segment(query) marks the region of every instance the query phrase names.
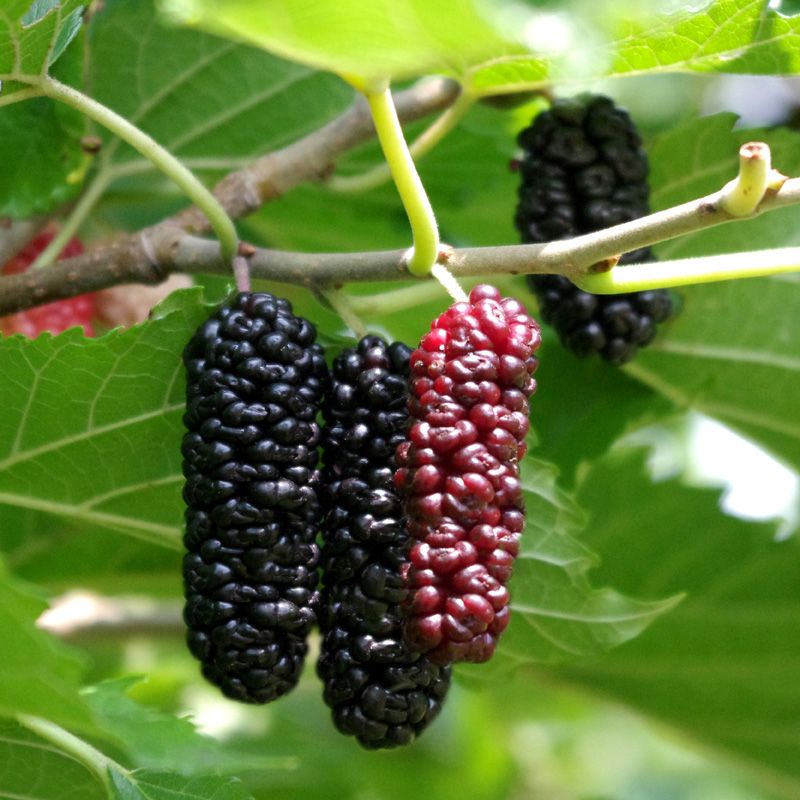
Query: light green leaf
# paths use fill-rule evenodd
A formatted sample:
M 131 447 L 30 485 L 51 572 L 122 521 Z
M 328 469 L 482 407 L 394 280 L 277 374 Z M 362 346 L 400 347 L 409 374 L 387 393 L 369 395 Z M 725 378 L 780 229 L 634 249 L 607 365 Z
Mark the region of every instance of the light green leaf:
M 703 9 L 687 8 L 677 13 L 667 15 L 650 26 L 638 27 L 610 46 L 613 56 L 612 75 L 633 72 L 696 71 L 712 71 L 759 74 L 794 74 L 800 69 L 800 18 L 782 16 L 768 0 L 715 0 Z
M 800 796 L 800 685 L 796 679 L 800 655 L 800 583 L 797 579 L 798 540 L 774 541 L 773 527 L 720 516 L 716 491 L 691 489 L 674 480 L 653 484 L 643 476 L 643 455 L 623 449 L 614 459 L 599 464 L 590 474 L 579 496 L 592 515 L 585 542 L 603 555 L 600 577 L 629 592 L 651 597 L 688 590 L 688 599 L 637 639 L 615 650 L 598 663 L 567 666 L 558 673 L 640 710 L 718 748 L 725 748 L 784 798 Z
M 198 733 L 188 719 L 166 714 L 138 703 L 128 695 L 127 691 L 142 681 L 134 675 L 122 679 L 106 681 L 84 691 L 84 696 L 101 730 L 116 741 L 122 751 L 129 755 L 135 765 L 149 770 L 173 772 L 182 775 L 204 774 L 223 770 L 227 773 L 246 769 L 259 770 L 286 766 L 287 759 L 275 759 L 268 755 L 245 755 L 220 746 L 218 741 Z
M 84 665 L 70 650 L 36 627 L 36 620 L 48 605 L 28 587 L 12 578 L 0 562 L 0 619 L 2 623 L 3 649 L 2 678 L 0 682 L 0 715 L 11 717 L 20 713 L 45 716 L 66 724 L 86 727 L 90 724 L 87 709 L 77 692 Z M 0 775 L 3 762 L 0 758 Z
M 76 328 L 56 337 L 45 334 L 32 341 L 19 336 L 0 341 L 5 378 L 0 389 L 0 405 L 5 411 L 0 435 L 0 503 L 38 515 L 37 523 L 46 532 L 48 515 L 68 518 L 88 531 L 104 532 L 112 537 L 122 533 L 178 549 L 182 515 L 180 459 L 181 420 L 184 404 L 184 383 L 181 351 L 191 332 L 208 313 L 196 290 L 184 293 L 182 303 L 174 300 L 172 312 L 129 330 L 119 330 L 89 341 Z
M 9 81 L 8 85 L 3 85 L 3 96 L 21 88 L 17 81 L 26 76 L 37 76 L 45 72 L 64 51 L 79 29 L 81 22 L 80 14 L 83 3 L 79 0 L 6 0 L 0 12 L 0 81 Z
M 0 797 L 9 799 L 24 798 L 28 800 L 105 800 L 108 795 L 93 775 L 82 765 L 73 758 L 12 721 L 0 720 Z
M 185 777 L 171 773 L 146 770 L 137 770 L 133 772 L 126 772 L 112 766 L 109 770 L 112 787 L 112 797 L 121 800 L 253 800 L 252 796 L 237 779 L 212 776 L 203 776 Z
M 244 0 L 161 0 L 162 9 L 176 20 L 234 39 L 247 42 L 285 57 L 322 69 L 368 81 L 391 77 L 400 78 L 444 71 L 459 73 L 470 63 L 510 51 L 510 42 L 499 30 L 497 4 L 480 0 L 439 0 L 434 3 L 423 0 L 343 0 L 333 3 L 322 0 L 263 0 L 257 4 Z

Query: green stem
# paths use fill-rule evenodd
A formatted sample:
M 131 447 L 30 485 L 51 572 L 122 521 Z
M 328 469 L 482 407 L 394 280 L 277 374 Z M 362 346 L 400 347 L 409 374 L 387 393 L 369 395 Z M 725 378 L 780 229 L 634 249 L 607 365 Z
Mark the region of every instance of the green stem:
M 81 739 L 52 722 L 38 717 L 27 715 L 18 715 L 17 720 L 19 724 L 57 747 L 77 760 L 98 778 L 106 790 L 110 793 L 111 789 L 108 771 L 110 767 L 116 767 L 122 769 L 118 764 L 98 750 Z
M 705 283 L 794 272 L 800 271 L 800 247 L 794 247 L 748 252 L 743 252 L 617 267 L 606 272 L 587 276 L 573 281 L 580 289 L 596 294 L 614 294 Z
M 46 75 L 39 79 L 37 86 L 47 96 L 73 107 L 111 131 L 135 149 L 175 182 L 178 186 L 206 216 L 219 239 L 223 258 L 228 261 L 232 260 L 238 249 L 238 238 L 234 224 L 223 207 L 210 191 L 174 156 L 145 133 L 120 115 L 77 90 Z
M 71 213 L 48 245 L 33 262 L 32 269 L 48 266 L 53 263 L 70 240 L 76 233 L 84 221 L 91 212 L 109 184 L 109 174 L 105 172 L 99 172 L 96 176 L 73 209 Z
M 31 87 L 24 89 L 0 97 L 0 107 L 9 105 L 26 100 L 44 96 L 44 92 L 37 87 Z
M 422 133 L 410 144 L 408 150 L 413 159 L 418 160 L 429 152 L 448 134 L 457 126 L 475 102 L 475 98 L 463 90 L 453 105 L 443 113 Z M 382 185 L 391 179 L 392 174 L 388 163 L 383 163 L 361 174 L 349 176 L 333 176 L 324 183 L 326 187 L 336 192 L 347 193 L 357 193 L 366 191 Z
M 333 310 L 338 313 L 342 320 L 353 332 L 359 339 L 364 337 L 367 333 L 367 328 L 354 310 L 349 296 L 338 290 L 332 289 L 321 289 L 320 293 L 330 305 Z
M 407 214 L 413 235 L 413 249 L 408 259 L 407 268 L 414 275 L 421 277 L 429 274 L 438 257 L 439 237 L 435 215 L 406 144 L 390 91 L 388 87 L 380 89 L 369 89 L 365 92 L 380 143 Z

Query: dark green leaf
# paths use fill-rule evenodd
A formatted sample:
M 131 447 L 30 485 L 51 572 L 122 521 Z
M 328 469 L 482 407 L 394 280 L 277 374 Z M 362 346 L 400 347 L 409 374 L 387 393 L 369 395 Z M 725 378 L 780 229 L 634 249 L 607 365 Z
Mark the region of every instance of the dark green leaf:
M 691 489 L 674 480 L 653 484 L 646 478 L 642 454 L 625 450 L 592 470 L 579 496 L 592 515 L 585 542 L 602 554 L 601 577 L 626 591 L 652 597 L 688 590 L 688 599 L 635 640 L 615 650 L 600 662 L 568 667 L 560 674 L 605 693 L 717 747 L 723 747 L 754 768 L 763 781 L 788 798 L 800 794 L 800 686 L 796 679 L 800 647 L 800 583 L 797 579 L 798 540 L 775 541 L 772 527 L 721 516 L 715 491 Z

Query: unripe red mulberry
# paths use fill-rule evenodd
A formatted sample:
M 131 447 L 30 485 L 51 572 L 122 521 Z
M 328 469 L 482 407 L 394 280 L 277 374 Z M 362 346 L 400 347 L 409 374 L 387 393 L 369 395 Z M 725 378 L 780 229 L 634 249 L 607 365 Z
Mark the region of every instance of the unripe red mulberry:
M 409 533 L 414 537 L 407 580 L 411 589 L 409 618 L 406 624 L 406 640 L 435 663 L 488 660 L 509 620 L 507 581 L 510 577 L 524 523 L 523 501 L 518 466 L 526 451 L 525 436 L 528 430 L 528 399 L 535 390 L 536 351 L 540 342 L 540 329 L 515 298 L 503 298 L 495 288 L 483 285 L 474 287 L 468 301 L 456 303 L 436 319 L 411 357 L 409 410 L 412 421 L 407 440 L 398 447 L 395 481 L 403 495 Z
M 314 343 L 315 329 L 307 320 L 294 315 L 288 301 L 267 293 L 238 293 L 197 330 L 183 353 L 187 372 L 186 430 L 182 446 L 186 509 L 185 555 L 183 566 L 186 601 L 184 613 L 190 650 L 201 663 L 204 676 L 231 698 L 256 704 L 270 701 L 289 691 L 298 681 L 307 649 L 306 638 L 315 621 L 318 549 L 315 539 L 321 515 L 316 467 L 319 430 L 316 421 L 328 375 L 321 347 Z
M 324 683 L 324 700 L 332 708 L 334 724 L 343 734 L 354 735 L 362 746 L 373 749 L 394 747 L 412 742 L 438 714 L 450 683 L 450 668 L 435 665 L 403 641 L 402 622 L 408 590 L 404 578 L 411 543 L 401 516 L 400 501 L 393 483 L 396 447 L 404 439 L 408 421 L 407 400 L 410 349 L 401 343 L 388 344 L 378 336 L 365 336 L 355 348 L 344 350 L 333 362 L 331 389 L 324 405 L 322 493 L 325 509 L 321 561 L 323 585 L 318 614 L 322 640 L 317 670 Z

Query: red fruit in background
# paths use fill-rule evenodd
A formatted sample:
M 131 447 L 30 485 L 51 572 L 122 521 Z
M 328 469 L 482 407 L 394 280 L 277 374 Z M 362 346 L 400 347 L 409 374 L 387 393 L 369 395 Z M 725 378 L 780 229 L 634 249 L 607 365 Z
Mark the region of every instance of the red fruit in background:
M 71 298 L 57 301 L 0 318 L 0 330 L 5 336 L 17 333 L 33 338 L 46 330 L 57 335 L 70 327 L 81 326 L 86 336 L 94 336 L 91 320 L 95 315 L 95 294 L 86 294 Z M 55 234 L 55 230 L 49 229 L 40 233 L 3 267 L 2 274 L 7 275 L 25 272 L 52 240 Z M 83 254 L 84 249 L 79 239 L 73 238 L 66 245 L 59 256 L 60 260 Z

